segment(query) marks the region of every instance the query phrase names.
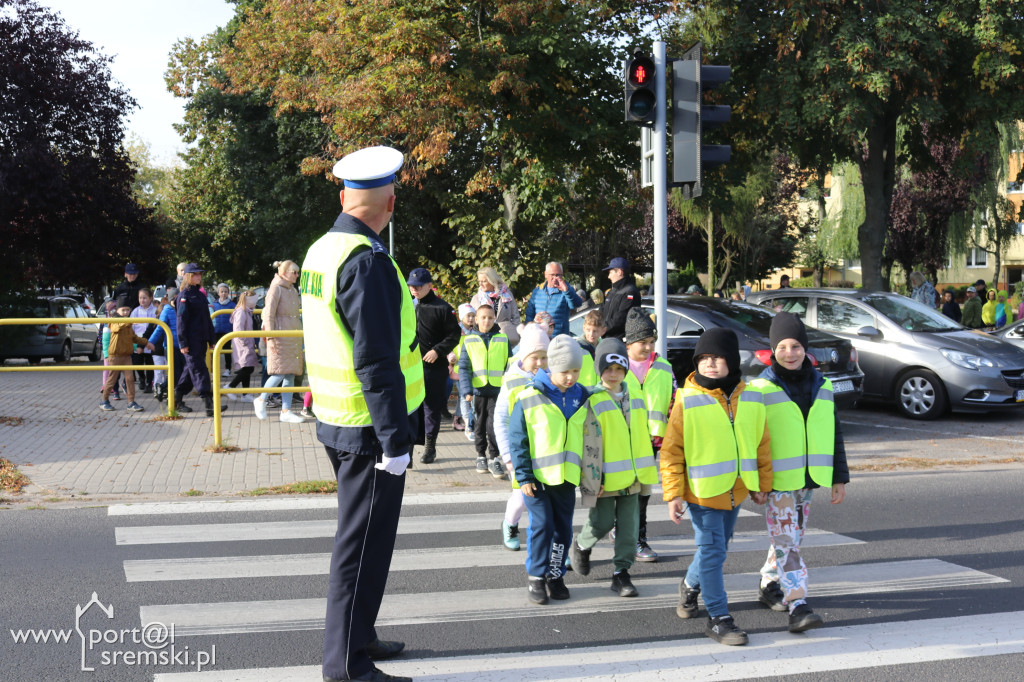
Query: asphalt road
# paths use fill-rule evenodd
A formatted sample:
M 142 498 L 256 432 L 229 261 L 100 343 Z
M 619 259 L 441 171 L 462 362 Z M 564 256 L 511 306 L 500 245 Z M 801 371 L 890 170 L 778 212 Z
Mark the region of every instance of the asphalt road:
M 688 526 L 659 520 L 652 522 L 652 545 L 666 553 L 657 564 L 637 564 L 632 571 L 641 598 L 620 600 L 607 590 L 610 562 L 597 558 L 589 578 L 571 574 L 566 582 L 574 593 L 563 612 L 527 604 L 521 555 L 497 549 L 502 501 L 466 501 L 466 494 L 450 493 L 451 504 L 435 504 L 436 497 L 408 501 L 382 618 L 381 637 L 407 641 L 407 655 L 380 667 L 395 672 L 431 670 L 430 679 L 541 679 L 597 676 L 601 670 L 583 647 L 627 645 L 623 651 L 665 651 L 663 660 L 642 653 L 644 664 L 694 679 L 772 679 L 781 673 L 762 665 L 797 653 L 803 643 L 837 647 L 831 659 L 800 659 L 786 676 L 819 680 L 871 680 L 1018 679 L 1022 645 L 1011 653 L 942 661 L 921 646 L 896 646 L 888 659 L 873 651 L 849 660 L 849 650 L 874 641 L 867 635 L 894 624 L 900 633 L 925 632 L 948 619 L 960 637 L 978 636 L 978 625 L 1024 606 L 1024 507 L 1020 504 L 1024 467 L 978 465 L 934 471 L 861 474 L 849 485 L 847 503 L 835 507 L 819 499 L 812 507 L 811 528 L 821 530 L 821 544 L 804 551 L 811 570 L 812 606 L 826 618 L 826 627 L 801 636 L 785 633 L 785 615 L 764 610 L 748 595 L 757 585 L 753 575 L 730 587 L 732 613 L 752 637 L 748 648 L 730 648 L 713 643 L 701 634 L 705 619 L 679 620 L 673 593 L 643 603 L 667 584 L 672 592 L 688 561 L 687 552 L 668 552 L 693 535 Z M 131 631 L 167 612 L 177 614 L 175 646 L 192 654 L 217 651 L 208 679 L 236 679 L 235 671 L 255 671 L 249 679 L 317 679 L 323 633 L 315 620 L 302 620 L 305 608 L 315 615 L 326 590 L 326 576 L 317 568 L 293 569 L 289 561 L 330 552 L 334 510 L 227 511 L 116 516 L 103 508 L 4 510 L 0 527 L 0 568 L 4 589 L 0 680 L 152 680 L 157 673 L 184 673 L 195 666 L 96 665 L 101 651 L 142 651 L 147 646 L 131 642 Z M 114 607 L 110 620 L 95 606 L 82 617 L 82 632 L 128 631 L 126 643 L 99 643 L 85 653 L 95 672 L 81 671 L 82 639 L 73 633 L 67 643 L 15 643 L 10 630 L 74 629 L 76 605 L 86 606 L 94 591 L 101 605 Z M 765 554 L 755 546 L 765 530 L 762 518 L 741 516 L 726 568 L 727 575 L 757 572 Z M 218 624 L 205 620 L 207 605 L 256 601 Z M 460 656 L 471 656 L 477 672 L 468 676 L 448 675 Z M 991 441 L 936 436 L 945 446 L 990 447 Z M 542 650 L 564 661 L 564 669 L 538 668 Z M 990 419 L 983 425 L 1003 439 L 1013 425 Z M 172 573 L 197 568 L 239 577 L 201 577 Z M 886 421 L 885 413 L 856 411 L 859 420 Z M 254 572 L 239 567 L 261 556 L 273 556 Z M 919 662 L 876 663 L 901 660 L 903 650 L 918 651 Z M 503 677 L 489 667 L 515 660 Z M 236 532 L 238 539 L 214 539 L 217 531 Z M 846 417 L 852 441 L 859 427 Z M 927 452 L 930 445 L 920 444 L 907 452 Z M 259 539 L 262 532 L 278 533 L 277 539 Z M 261 614 L 281 613 L 260 625 Z M 610 606 L 588 608 L 603 598 Z M 232 557 L 227 565 L 209 559 Z

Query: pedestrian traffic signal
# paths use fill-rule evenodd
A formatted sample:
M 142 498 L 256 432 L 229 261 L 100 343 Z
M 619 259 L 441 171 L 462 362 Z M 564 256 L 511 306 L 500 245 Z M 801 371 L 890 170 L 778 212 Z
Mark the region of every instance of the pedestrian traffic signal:
M 682 58 L 673 62 L 673 122 L 672 131 L 673 171 L 672 186 L 682 186 L 685 200 L 699 197 L 702 191 L 703 171 L 726 163 L 731 159 L 731 146 L 704 144 L 704 133 L 730 121 L 731 107 L 722 105 L 703 105 L 703 93 L 728 81 L 731 75 L 731 66 L 702 65 L 701 43 L 697 43 Z
M 638 48 L 632 58 L 625 61 L 625 122 L 635 122 L 645 125 L 653 124 L 657 107 L 657 98 L 655 89 L 656 69 L 654 61 Z

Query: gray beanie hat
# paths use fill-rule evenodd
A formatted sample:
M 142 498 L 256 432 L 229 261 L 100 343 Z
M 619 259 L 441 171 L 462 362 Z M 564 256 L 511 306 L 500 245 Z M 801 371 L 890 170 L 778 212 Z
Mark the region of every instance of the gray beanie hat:
M 651 318 L 642 308 L 634 307 L 629 310 L 625 324 L 625 342 L 627 345 L 647 338 L 652 338 L 657 339 L 657 329 L 655 324 Z
M 582 355 L 583 351 L 578 342 L 572 336 L 561 334 L 553 338 L 548 347 L 548 372 L 559 372 L 582 368 Z

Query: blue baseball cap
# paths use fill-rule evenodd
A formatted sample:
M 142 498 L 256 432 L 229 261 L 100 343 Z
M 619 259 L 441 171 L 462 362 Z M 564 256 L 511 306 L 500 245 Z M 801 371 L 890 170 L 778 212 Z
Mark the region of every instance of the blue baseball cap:
M 612 258 L 608 266 L 602 269 L 606 271 L 613 269 L 621 269 L 627 271 L 630 269 L 628 260 L 622 257 L 616 257 Z
M 189 263 L 185 266 L 184 273 L 203 273 L 204 271 L 195 263 Z
M 432 277 L 427 269 L 420 267 L 412 270 L 409 275 L 407 282 L 407 285 L 419 287 L 432 282 Z
M 135 263 L 127 263 L 124 270 L 125 274 L 131 274 L 135 275 L 139 274 L 139 270 Z

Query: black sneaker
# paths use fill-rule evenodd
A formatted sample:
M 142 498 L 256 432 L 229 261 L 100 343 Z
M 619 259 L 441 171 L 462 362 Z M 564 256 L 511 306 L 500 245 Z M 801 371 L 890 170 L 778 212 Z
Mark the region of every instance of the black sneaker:
M 528 595 L 531 602 L 541 605 L 549 603 L 544 579 L 530 576 L 528 583 Z
M 571 543 L 570 551 L 571 561 L 575 571 L 584 576 L 589 574 L 590 570 L 590 561 L 591 549 L 584 550 L 578 544 L 578 538 Z
M 698 614 L 699 609 L 698 598 L 700 593 L 699 589 L 690 588 L 686 583 L 685 579 L 680 581 L 679 591 L 680 595 L 680 600 L 676 608 L 677 616 L 683 619 L 688 619 L 695 618 Z
M 507 480 L 508 476 L 504 466 L 499 458 L 492 458 L 488 467 L 489 471 L 493 478 L 500 480 Z
M 478 457 L 476 460 L 476 473 L 488 473 L 489 471 L 486 458 L 484 457 Z
M 560 577 L 555 579 L 547 579 L 547 587 L 550 598 L 556 600 L 565 600 L 570 598 L 570 593 L 564 582 L 564 578 Z
M 623 570 L 612 575 L 611 590 L 617 592 L 620 597 L 635 597 L 639 594 L 631 581 L 630 575 L 627 570 Z
M 789 632 L 797 633 L 818 627 L 823 626 L 823 619 L 818 615 L 814 613 L 810 607 L 805 604 L 799 604 L 789 616 Z
M 726 645 L 735 646 L 745 645 L 749 642 L 747 634 L 736 626 L 731 616 L 708 618 L 705 634 L 712 639 L 718 642 Z
M 761 604 L 774 611 L 782 612 L 788 610 L 784 602 L 784 594 L 777 581 L 771 581 L 768 585 L 759 588 L 758 595 L 758 600 Z

